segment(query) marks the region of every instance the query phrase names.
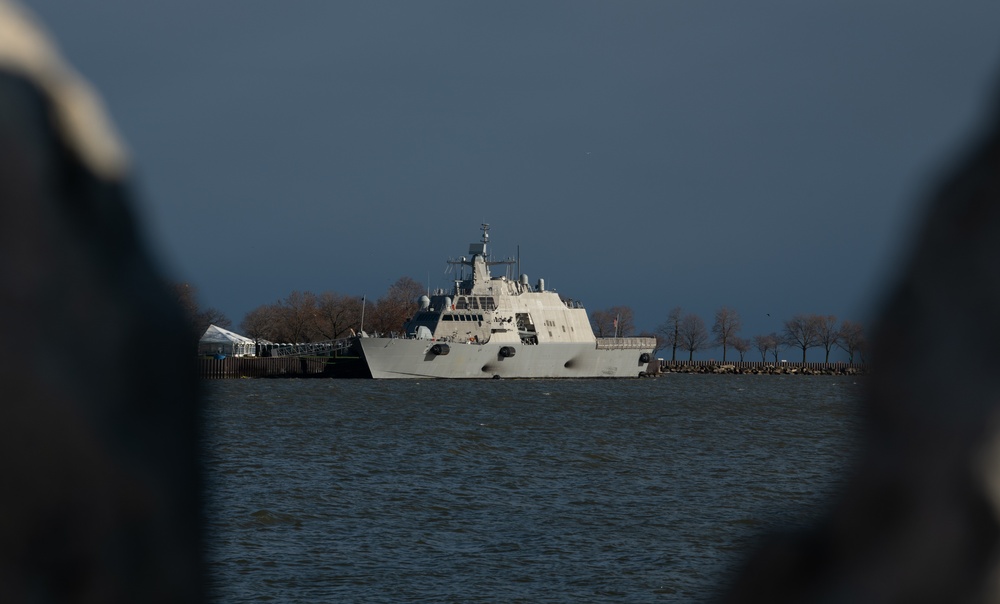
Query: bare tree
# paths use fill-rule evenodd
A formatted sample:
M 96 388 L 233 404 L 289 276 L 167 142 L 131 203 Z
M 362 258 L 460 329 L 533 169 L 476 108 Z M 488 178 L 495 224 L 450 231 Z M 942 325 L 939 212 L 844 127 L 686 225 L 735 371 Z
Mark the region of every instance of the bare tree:
M 778 334 L 773 332 L 766 337 L 769 339 L 770 347 L 773 357 L 774 363 L 778 364 L 780 351 L 785 345 L 785 340 Z
M 220 310 L 213 307 L 207 307 L 199 312 L 198 317 L 200 325 L 204 325 L 205 329 L 212 325 L 226 329 L 232 328 L 232 321 Z M 200 331 L 204 332 L 204 328 Z
M 189 283 L 174 283 L 174 290 L 178 301 L 184 312 L 194 338 L 200 338 L 205 331 L 211 325 L 229 329 L 232 325 L 232 321 L 220 310 L 210 307 L 201 310 L 197 301 L 197 288 Z
M 607 309 L 594 311 L 591 315 L 591 323 L 595 333 L 599 337 L 626 337 L 631 335 L 635 332 L 634 321 L 634 315 L 632 309 L 627 306 L 614 306 Z
M 753 344 L 761 355 L 762 357 L 762 362 L 766 362 L 766 357 L 767 353 L 771 348 L 771 340 L 769 335 L 757 335 L 753 337 Z
M 252 338 L 258 346 L 263 340 L 274 341 L 276 337 L 276 329 L 278 321 L 277 305 L 268 304 L 259 306 L 248 312 L 241 323 L 241 329 L 246 336 Z
M 676 353 L 680 343 L 679 334 L 679 329 L 682 318 L 682 309 L 678 305 L 671 310 L 666 321 L 656 328 L 656 333 L 663 342 L 663 348 L 672 347 L 671 361 L 676 361 Z
M 806 363 L 806 353 L 808 349 L 819 345 L 819 325 L 822 320 L 818 315 L 810 314 L 799 314 L 784 322 L 784 339 L 788 346 L 802 349 L 802 362 Z
M 413 314 L 417 308 L 417 301 L 425 290 L 423 285 L 411 278 L 405 276 L 400 278 L 390 286 L 385 295 L 374 303 L 370 311 L 366 311 L 366 323 L 374 332 L 386 334 L 394 332 L 401 332 L 404 324 Z
M 727 348 L 731 339 L 736 335 L 741 328 L 741 323 L 739 315 L 734 309 L 724 306 L 717 311 L 715 315 L 715 321 L 712 327 L 712 332 L 715 336 L 714 344 L 721 346 L 723 351 L 722 361 L 726 362 Z
M 611 337 L 614 332 L 614 316 L 608 310 L 596 310 L 590 313 L 590 319 L 594 334 L 598 337 Z
M 784 344 L 784 338 L 773 332 L 766 335 L 758 335 L 753 337 L 753 344 L 761 355 L 763 363 L 767 361 L 767 353 L 771 351 L 775 363 L 777 363 L 780 351 Z
M 738 352 L 740 356 L 740 362 L 743 362 L 745 354 L 751 349 L 751 343 L 748 339 L 737 336 L 733 336 L 731 339 L 731 347 Z
M 359 297 L 340 294 L 332 292 L 324 292 L 317 298 L 317 318 L 316 329 L 323 339 L 331 340 L 339 338 L 349 334 L 349 330 L 360 325 L 360 316 L 362 301 Z
M 311 341 L 315 332 L 316 317 L 317 311 L 315 294 L 308 292 L 293 291 L 283 300 L 277 303 L 276 308 L 277 317 L 275 334 L 277 341 L 291 343 L 299 343 Z
M 681 348 L 689 352 L 689 361 L 693 360 L 693 354 L 698 351 L 704 349 L 709 340 L 708 332 L 702 319 L 698 316 L 694 314 L 689 314 L 684 316 L 680 323 L 678 333 Z
M 819 345 L 825 349 L 825 362 L 829 364 L 829 357 L 831 349 L 838 344 L 841 337 L 841 332 L 838 323 L 837 317 L 833 315 L 815 317 L 817 332 L 817 338 Z
M 841 325 L 840 331 L 840 335 L 837 346 L 849 354 L 849 362 L 854 363 L 855 354 L 864 351 L 866 344 L 865 334 L 862 325 L 859 323 L 848 320 L 844 320 Z

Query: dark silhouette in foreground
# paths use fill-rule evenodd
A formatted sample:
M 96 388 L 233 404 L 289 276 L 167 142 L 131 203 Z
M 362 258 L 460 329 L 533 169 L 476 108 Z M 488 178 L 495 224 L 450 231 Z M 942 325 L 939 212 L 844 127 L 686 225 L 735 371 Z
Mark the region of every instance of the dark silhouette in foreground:
M 16 6 L 0 1 L 0 328 L 6 347 L 0 363 L 0 477 L 0 602 L 198 602 L 203 600 L 196 385 L 189 339 L 180 310 L 137 234 L 129 208 L 128 169 L 124 153 L 86 87 L 58 58 Z M 149 364 L 152 353 L 161 361 Z
M 773 537 L 753 553 L 720 602 L 907 602 L 1000 602 L 1000 438 L 1000 248 L 1000 110 L 983 137 L 933 195 L 926 222 L 908 264 L 881 311 L 874 334 L 874 366 L 865 403 L 870 420 L 866 441 L 846 490 L 831 505 L 828 516 L 813 531 Z M 927 341 L 944 354 L 931 354 Z

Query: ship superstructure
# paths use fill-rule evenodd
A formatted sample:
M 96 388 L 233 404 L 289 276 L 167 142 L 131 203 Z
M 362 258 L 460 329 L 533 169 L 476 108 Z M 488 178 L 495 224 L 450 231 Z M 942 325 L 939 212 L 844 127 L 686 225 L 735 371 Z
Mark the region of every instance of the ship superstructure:
M 439 290 L 432 295 L 421 296 L 417 312 L 404 324 L 404 337 L 358 337 L 357 344 L 373 378 L 493 378 L 634 377 L 645 373 L 655 345 L 654 338 L 595 338 L 584 305 L 546 289 L 542 278 L 533 287 L 525 274 L 514 280 L 509 276 L 514 260 L 491 261 L 488 256 L 489 224 L 483 224 L 481 241 L 470 245 L 469 256 L 448 262 L 459 273 L 450 292 Z M 490 266 L 506 265 L 508 269 L 504 275 L 492 277 Z

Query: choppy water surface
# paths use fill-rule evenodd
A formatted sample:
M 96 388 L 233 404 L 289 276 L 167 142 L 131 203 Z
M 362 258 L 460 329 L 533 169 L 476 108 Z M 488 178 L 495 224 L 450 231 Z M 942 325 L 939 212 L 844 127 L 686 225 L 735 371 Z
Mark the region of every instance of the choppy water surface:
M 671 375 L 652 380 L 494 381 L 235 380 L 207 382 L 206 433 L 210 579 L 218 601 L 345 602 L 686 602 L 707 600 L 758 533 L 780 520 L 800 522 L 821 512 L 820 499 L 835 488 L 857 442 L 859 379 L 838 377 Z

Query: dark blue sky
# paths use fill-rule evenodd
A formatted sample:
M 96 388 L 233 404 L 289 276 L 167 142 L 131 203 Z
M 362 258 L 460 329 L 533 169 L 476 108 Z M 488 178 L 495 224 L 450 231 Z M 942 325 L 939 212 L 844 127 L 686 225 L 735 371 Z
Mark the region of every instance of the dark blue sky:
M 674 305 L 699 314 L 710 325 L 715 309 L 729 304 L 743 315 L 744 337 L 773 331 L 795 313 L 822 313 L 865 321 L 894 270 L 930 185 L 980 124 L 1000 69 L 1000 3 L 993 1 L 829 1 L 463 2 L 171 1 L 167 2 L 33 0 L 26 2 L 52 30 L 68 59 L 97 86 L 134 156 L 142 213 L 150 237 L 174 278 L 196 284 L 202 305 L 220 308 L 238 325 L 246 311 L 297 290 L 379 296 L 401 275 L 446 286 L 445 258 L 465 254 L 484 220 L 492 225 L 493 252 L 505 257 L 520 249 L 523 271 L 593 310 L 621 304 L 633 307 L 639 329 L 654 329 Z

